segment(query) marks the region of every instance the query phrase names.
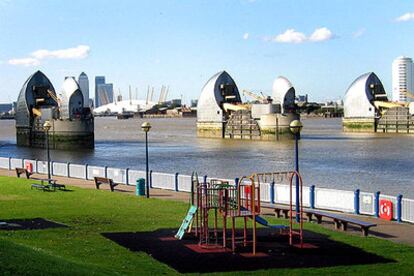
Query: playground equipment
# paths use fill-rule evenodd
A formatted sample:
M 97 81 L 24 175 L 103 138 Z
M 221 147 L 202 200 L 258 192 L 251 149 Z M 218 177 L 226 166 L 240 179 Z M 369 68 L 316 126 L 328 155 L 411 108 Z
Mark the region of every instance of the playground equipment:
M 199 246 L 205 249 L 214 248 L 227 248 L 227 221 L 231 219 L 231 247 L 233 254 L 236 250 L 236 245 L 241 244 L 245 247 L 252 244 L 252 255 L 256 254 L 257 239 L 256 234 L 257 230 L 256 223 L 272 229 L 281 231 L 288 230 L 289 236 L 289 243 L 293 246 L 293 237 L 298 234 L 300 242 L 300 247 L 303 248 L 303 218 L 302 195 L 302 178 L 298 172 L 274 172 L 270 173 L 255 173 L 248 177 L 244 176 L 234 185 L 230 185 L 228 181 L 216 179 L 200 182 L 197 173 L 193 173 L 192 177 L 190 209 L 175 237 L 180 240 L 186 231 L 191 232 L 199 239 Z M 275 225 L 269 224 L 267 220 L 260 216 L 261 211 L 260 184 L 270 181 L 274 182 L 283 178 L 290 180 L 290 221 L 289 226 L 283 225 Z M 294 222 L 293 219 L 293 177 L 299 176 L 300 193 L 299 226 L 299 231 L 293 231 Z M 236 219 L 243 219 L 243 233 L 241 237 L 237 237 L 236 226 Z M 251 218 L 251 239 L 248 241 L 248 232 L 247 221 Z M 218 228 L 218 221 L 220 217 L 222 220 L 221 236 Z

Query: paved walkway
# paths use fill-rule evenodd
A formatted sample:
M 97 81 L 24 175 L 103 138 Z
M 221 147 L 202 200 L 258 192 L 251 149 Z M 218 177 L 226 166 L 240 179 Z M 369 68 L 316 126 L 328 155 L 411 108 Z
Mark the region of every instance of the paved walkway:
M 398 223 L 394 221 L 387 221 L 368 216 L 360 216 L 349 214 L 344 214 L 347 216 L 352 217 L 377 224 L 377 227 L 373 227 L 369 232 L 370 235 L 390 240 L 395 242 L 408 244 L 414 246 L 414 224 L 404 223 Z M 177 192 L 168 190 L 156 189 L 150 189 L 150 196 L 156 198 L 167 200 L 177 200 L 187 202 L 189 201 L 189 194 L 184 192 Z M 96 189 L 95 182 L 81 179 L 53 176 L 53 178 L 57 180 L 57 183 L 75 186 L 90 189 Z M 135 186 L 119 185 L 114 189 L 116 190 L 131 194 L 135 194 Z M 15 171 L 9 171 L 4 169 L 0 169 L 0 175 L 15 177 Z M 361 235 L 359 228 L 353 228 L 352 226 L 348 226 L 347 232 L 357 235 Z M 334 224 L 329 219 L 323 221 L 322 225 L 328 228 L 334 229 Z M 109 190 L 109 185 L 103 185 L 99 188 L 103 190 Z M 271 210 L 264 210 L 264 214 L 268 213 L 271 214 Z M 45 177 L 45 175 L 33 175 L 36 177 Z M 177 228 L 178 226 L 180 222 L 177 222 Z

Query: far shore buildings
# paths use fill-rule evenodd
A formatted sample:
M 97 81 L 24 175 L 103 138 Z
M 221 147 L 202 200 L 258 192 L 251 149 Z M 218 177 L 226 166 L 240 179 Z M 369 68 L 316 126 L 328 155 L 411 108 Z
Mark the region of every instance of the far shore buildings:
M 78 79 L 78 83 L 81 90 L 83 94 L 84 100 L 84 107 L 90 107 L 89 104 L 89 81 L 88 77 L 85 72 L 83 72 L 79 75 Z
M 96 76 L 95 79 L 95 108 L 99 107 L 100 106 L 108 104 L 113 102 L 114 97 L 113 94 L 113 84 L 109 83 L 106 83 L 105 78 L 104 76 Z
M 400 56 L 393 61 L 392 66 L 392 100 L 396 102 L 410 102 L 414 100 L 408 96 L 412 94 L 414 89 L 413 62 L 411 58 L 403 56 Z

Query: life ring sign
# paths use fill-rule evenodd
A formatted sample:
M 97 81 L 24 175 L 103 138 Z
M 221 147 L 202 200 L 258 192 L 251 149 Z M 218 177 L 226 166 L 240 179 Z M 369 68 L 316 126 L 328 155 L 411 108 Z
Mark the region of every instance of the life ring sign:
M 25 168 L 28 172 L 29 170 L 29 173 L 33 173 L 33 165 L 30 161 L 26 161 L 25 164 Z
M 391 221 L 393 217 L 393 205 L 392 201 L 384 199 L 382 199 L 380 200 L 379 209 L 379 217 L 383 219 Z

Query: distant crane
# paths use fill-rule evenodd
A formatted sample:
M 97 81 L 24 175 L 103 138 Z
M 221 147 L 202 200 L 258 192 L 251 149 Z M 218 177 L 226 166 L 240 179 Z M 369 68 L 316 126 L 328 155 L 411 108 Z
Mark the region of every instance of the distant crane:
M 247 90 L 243 90 L 243 95 L 246 95 L 252 98 L 261 103 L 267 103 L 271 102 L 271 98 L 270 97 L 266 97 L 261 91 L 260 94 L 262 95 L 258 95 L 252 92 Z

